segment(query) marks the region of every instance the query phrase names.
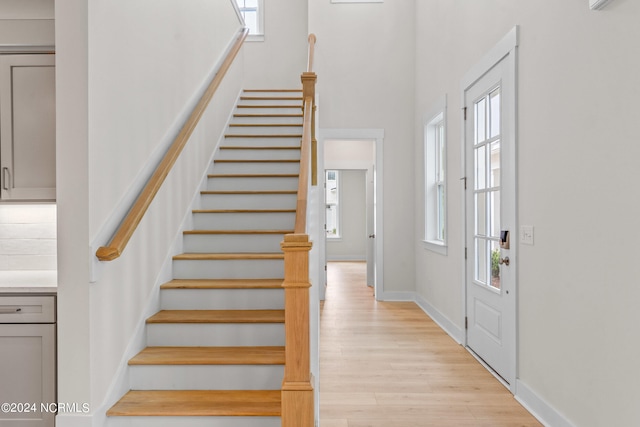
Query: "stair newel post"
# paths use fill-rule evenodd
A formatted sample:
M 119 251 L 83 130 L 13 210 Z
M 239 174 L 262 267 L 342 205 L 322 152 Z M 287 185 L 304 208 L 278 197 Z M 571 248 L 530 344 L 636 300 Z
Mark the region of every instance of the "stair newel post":
M 283 286 L 285 293 L 285 363 L 284 378 L 282 388 L 282 427 L 314 427 L 314 396 L 310 366 L 310 325 L 309 290 L 311 286 L 309 279 L 309 255 L 312 245 L 307 234 L 287 234 L 281 245 L 284 255 L 285 270 Z

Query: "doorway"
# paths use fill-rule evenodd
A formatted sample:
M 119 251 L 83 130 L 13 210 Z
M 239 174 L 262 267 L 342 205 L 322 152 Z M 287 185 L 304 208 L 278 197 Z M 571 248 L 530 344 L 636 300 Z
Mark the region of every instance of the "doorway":
M 338 177 L 342 174 L 344 179 L 351 180 L 351 185 L 361 189 L 353 191 L 365 191 L 366 212 L 361 218 L 365 220 L 364 233 L 359 233 L 364 241 L 364 249 L 367 268 L 367 284 L 373 288 L 374 297 L 382 290 L 382 215 L 378 208 L 382 206 L 382 154 L 383 130 L 320 129 L 318 167 L 320 171 L 332 170 L 338 172 Z M 320 286 L 320 299 L 324 300 L 326 285 L 327 246 L 330 239 L 325 236 L 322 243 L 321 256 L 321 261 L 325 267 L 324 286 Z M 325 219 L 327 212 L 325 197 L 327 192 L 322 192 L 322 199 L 320 203 L 323 208 L 322 214 Z M 361 257 L 362 253 L 362 246 L 359 252 Z M 361 201 L 363 195 L 359 194 Z
M 492 51 L 481 65 L 473 70 L 464 81 L 464 146 L 466 186 L 465 197 L 465 240 L 466 346 L 481 360 L 513 391 L 515 391 L 517 330 L 516 319 L 517 290 L 516 275 L 517 230 L 516 225 L 516 98 L 515 49 L 517 45 L 517 28 Z

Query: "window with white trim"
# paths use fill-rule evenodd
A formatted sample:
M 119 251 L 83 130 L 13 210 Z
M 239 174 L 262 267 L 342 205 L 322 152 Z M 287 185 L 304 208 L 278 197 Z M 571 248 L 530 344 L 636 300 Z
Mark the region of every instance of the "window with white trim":
M 262 40 L 264 35 L 264 0 L 236 0 L 239 9 L 244 19 L 246 25 L 249 29 L 249 35 L 248 40 Z
M 326 220 L 326 238 L 341 238 L 340 223 L 340 207 L 339 170 L 326 170 L 325 184 Z
M 430 119 L 425 126 L 424 157 L 425 167 L 425 231 L 424 240 L 429 248 L 442 253 L 446 248 L 446 219 L 447 215 L 446 204 L 446 130 L 444 109 Z

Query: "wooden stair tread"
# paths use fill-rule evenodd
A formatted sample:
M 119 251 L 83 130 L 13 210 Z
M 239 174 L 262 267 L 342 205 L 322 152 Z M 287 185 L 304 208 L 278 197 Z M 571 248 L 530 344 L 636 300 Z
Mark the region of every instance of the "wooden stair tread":
M 248 128 L 255 127 L 301 127 L 304 125 L 301 123 L 231 123 L 228 127 L 250 127 Z
M 284 279 L 175 279 L 161 285 L 161 289 L 281 289 Z
M 289 108 L 302 108 L 302 104 L 301 103 L 299 104 L 281 104 L 259 105 L 252 105 L 244 104 L 238 105 L 235 107 L 240 108 L 262 108 L 266 109 Z
M 203 194 L 210 194 L 208 195 L 217 194 L 221 195 L 226 194 L 241 194 L 245 195 L 268 194 L 295 194 L 298 192 L 295 190 L 256 190 L 258 191 L 250 190 L 208 190 L 200 192 Z
M 304 97 L 300 96 L 299 97 L 293 96 L 246 96 L 244 95 L 240 97 L 240 100 L 291 100 L 302 101 Z
M 259 151 L 275 150 L 279 151 L 284 150 L 301 150 L 301 146 L 242 146 L 221 146 L 219 150 L 261 150 Z
M 144 349 L 129 361 L 128 365 L 283 365 L 285 361 L 285 352 L 283 346 L 275 346 L 243 347 L 239 346 L 231 347 L 182 347 L 173 346 L 169 347 L 148 347 Z
M 165 323 L 266 323 L 284 323 L 284 310 L 162 310 L 148 318 L 146 322 L 150 324 Z
M 298 178 L 300 174 L 209 174 L 207 178 Z
M 214 160 L 214 163 L 299 163 L 301 160 L 291 159 L 220 159 L 218 160 Z
M 302 134 L 225 134 L 225 138 L 298 138 L 298 139 L 302 138 Z
M 295 230 L 250 230 L 245 229 L 241 230 L 190 230 L 184 231 L 184 235 L 238 235 L 236 234 L 245 235 L 270 235 L 289 234 L 293 234 Z
M 297 211 L 294 209 L 262 209 L 264 210 L 256 209 L 197 209 L 192 211 L 195 213 L 294 213 Z
M 172 258 L 175 260 L 198 260 L 202 261 L 209 260 L 271 260 L 284 259 L 284 253 L 253 253 L 247 252 L 245 253 L 184 253 L 176 255 Z
M 214 390 L 153 390 L 147 391 L 133 390 L 124 395 L 112 408 L 107 411 L 107 416 L 281 416 L 281 390 L 242 390 L 238 391 Z

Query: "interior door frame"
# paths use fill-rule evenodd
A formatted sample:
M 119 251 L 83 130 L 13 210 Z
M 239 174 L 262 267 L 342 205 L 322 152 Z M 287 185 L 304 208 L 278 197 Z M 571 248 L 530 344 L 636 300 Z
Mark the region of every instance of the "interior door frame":
M 465 94 L 472 86 L 497 64 L 504 60 L 508 60 L 509 72 L 513 78 L 510 103 L 514 106 L 513 114 L 505 119 L 511 120 L 508 138 L 513 144 L 511 155 L 507 160 L 516 168 L 513 185 L 515 212 L 513 228 L 510 232 L 510 243 L 511 247 L 509 257 L 512 263 L 509 268 L 513 269 L 513 275 L 515 282 L 513 286 L 513 303 L 510 309 L 512 318 L 515 322 L 510 340 L 514 348 L 509 349 L 511 365 L 513 368 L 507 380 L 508 384 L 481 360 L 478 360 L 501 382 L 515 395 L 518 375 L 518 280 L 517 268 L 518 231 L 517 162 L 518 131 L 517 126 L 518 107 L 517 50 L 519 43 L 519 27 L 515 26 L 488 52 L 466 73 L 461 81 L 461 105 L 464 110 L 466 104 Z M 467 272 L 468 262 L 466 258 L 467 238 L 467 213 L 470 208 L 467 203 L 467 190 L 461 192 L 463 210 L 462 221 L 462 247 L 463 253 L 461 257 L 463 275 L 462 280 L 462 312 L 466 320 L 468 314 L 467 301 Z M 461 158 L 462 162 L 461 169 L 466 176 L 467 162 L 466 147 L 467 138 L 465 120 L 461 120 Z M 464 345 L 473 354 L 467 345 L 467 330 L 465 326 L 464 333 Z M 466 186 L 466 177 L 462 178 L 461 184 Z
M 384 294 L 383 277 L 383 234 L 383 154 L 384 129 L 350 129 L 327 128 L 319 129 L 318 146 L 318 171 L 325 171 L 324 152 L 326 140 L 370 140 L 374 142 L 375 153 L 374 166 L 374 193 L 375 201 L 374 205 L 375 229 L 375 240 L 374 261 L 375 265 L 374 296 L 376 300 L 382 299 Z M 327 261 L 326 250 L 326 239 L 322 240 L 320 252 L 320 265 L 326 266 Z M 325 299 L 325 286 L 319 286 L 320 301 Z M 323 208 L 319 218 L 324 217 L 324 203 L 322 199 L 318 204 Z M 326 270 L 323 269 L 324 284 L 326 285 Z M 319 192 L 321 197 L 325 197 L 323 192 Z

